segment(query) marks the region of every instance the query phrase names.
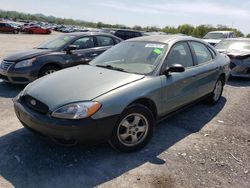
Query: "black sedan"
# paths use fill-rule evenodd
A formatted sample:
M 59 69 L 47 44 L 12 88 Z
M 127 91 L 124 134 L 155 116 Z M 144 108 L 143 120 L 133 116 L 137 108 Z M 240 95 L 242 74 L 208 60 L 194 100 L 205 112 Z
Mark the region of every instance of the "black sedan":
M 31 82 L 38 78 L 54 72 L 64 68 L 70 67 L 81 64 L 86 64 L 93 59 L 114 45 L 115 45 L 123 40 L 110 34 L 98 33 L 92 33 L 73 33 L 69 34 L 61 35 L 56 38 L 41 45 L 36 48 L 26 51 L 16 53 L 4 58 L 0 65 L 0 78 L 5 81 L 17 84 L 26 84 Z
M 216 47 L 219 52 L 227 54 L 230 58 L 231 59 L 230 68 L 231 70 L 230 75 L 234 77 L 237 77 L 250 78 L 250 39 L 244 38 L 236 38 L 232 39 L 227 39 L 220 42 Z

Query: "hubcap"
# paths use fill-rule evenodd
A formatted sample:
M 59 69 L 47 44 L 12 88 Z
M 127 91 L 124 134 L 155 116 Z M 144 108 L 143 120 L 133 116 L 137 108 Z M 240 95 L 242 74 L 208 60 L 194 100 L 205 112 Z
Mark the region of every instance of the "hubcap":
M 52 69 L 47 71 L 46 70 L 45 75 L 47 75 L 51 74 L 57 71 Z
M 214 100 L 217 101 L 220 97 L 222 89 L 222 82 L 220 81 L 218 81 L 215 86 L 214 93 Z
M 147 134 L 148 130 L 148 122 L 146 118 L 142 115 L 140 114 L 134 113 L 127 116 L 121 121 L 117 130 L 117 135 L 120 142 L 127 146 L 134 146 L 142 142 L 145 138 Z

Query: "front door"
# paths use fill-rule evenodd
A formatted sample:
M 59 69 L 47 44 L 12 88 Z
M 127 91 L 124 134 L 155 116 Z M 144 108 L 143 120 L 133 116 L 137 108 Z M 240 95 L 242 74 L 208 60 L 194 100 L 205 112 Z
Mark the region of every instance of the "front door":
M 196 74 L 193 57 L 188 43 L 184 42 L 179 42 L 174 45 L 170 51 L 163 66 L 168 66 L 169 67 L 173 64 L 182 64 L 185 68 L 185 72 L 179 73 L 171 73 L 167 76 L 163 75 L 161 76 L 162 84 L 162 110 L 163 114 L 167 114 L 171 112 L 184 105 L 185 105 L 194 100 L 197 90 L 197 83 L 195 78 Z

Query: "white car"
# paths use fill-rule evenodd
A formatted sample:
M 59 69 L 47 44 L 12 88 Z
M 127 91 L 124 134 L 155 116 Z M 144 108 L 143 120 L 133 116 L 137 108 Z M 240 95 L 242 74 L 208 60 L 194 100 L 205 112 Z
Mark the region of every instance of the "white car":
M 203 40 L 214 46 L 218 44 L 221 40 L 229 38 L 236 38 L 236 36 L 234 32 L 232 31 L 214 31 L 207 33 L 203 38 Z

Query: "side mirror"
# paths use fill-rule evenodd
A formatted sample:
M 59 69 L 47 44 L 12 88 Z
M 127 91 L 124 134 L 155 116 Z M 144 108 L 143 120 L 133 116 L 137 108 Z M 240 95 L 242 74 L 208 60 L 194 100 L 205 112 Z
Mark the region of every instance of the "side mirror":
M 173 64 L 169 67 L 167 67 L 163 73 L 163 74 L 167 75 L 171 72 L 175 72 L 180 73 L 185 71 L 185 69 L 183 65 L 179 64 Z
M 70 54 L 71 52 L 72 51 L 77 50 L 78 46 L 76 45 L 70 45 L 66 48 L 66 52 Z

